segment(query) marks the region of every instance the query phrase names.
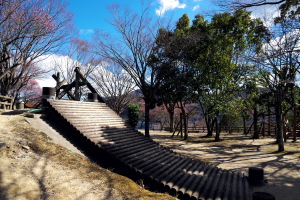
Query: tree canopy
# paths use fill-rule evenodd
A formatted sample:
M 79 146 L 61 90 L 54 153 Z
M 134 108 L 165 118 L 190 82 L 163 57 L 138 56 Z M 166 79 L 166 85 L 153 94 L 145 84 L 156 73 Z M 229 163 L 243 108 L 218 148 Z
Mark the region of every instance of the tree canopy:
M 262 46 L 262 39 L 267 33 L 261 21 L 257 19 L 251 19 L 250 13 L 243 10 L 238 10 L 232 14 L 228 13 L 215 14 L 210 22 L 206 21 L 203 16 L 197 14 L 191 26 L 187 15 L 183 15 L 178 21 L 176 27 L 173 31 L 168 31 L 164 29 L 160 30 L 156 48 L 150 60 L 158 75 L 162 82 L 161 87 L 166 98 L 174 97 L 176 101 L 182 102 L 197 101 L 202 107 L 202 112 L 206 118 L 207 126 L 213 128 L 214 125 L 220 122 L 222 114 L 228 108 L 227 103 L 236 95 L 241 91 L 240 86 L 242 80 L 246 75 L 249 69 L 242 62 L 244 53 L 250 49 L 258 52 Z M 219 139 L 219 134 L 217 134 L 215 139 Z M 210 131 L 209 135 L 213 134 L 211 128 Z

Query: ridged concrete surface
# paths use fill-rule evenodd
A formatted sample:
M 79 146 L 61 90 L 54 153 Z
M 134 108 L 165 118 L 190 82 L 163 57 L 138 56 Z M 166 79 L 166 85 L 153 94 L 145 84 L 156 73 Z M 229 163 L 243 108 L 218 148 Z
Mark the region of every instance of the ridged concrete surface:
M 161 188 L 173 195 L 177 195 L 181 199 L 226 200 L 250 200 L 249 186 L 247 178 L 239 173 L 235 173 L 212 166 L 206 164 L 200 161 L 188 158 L 174 152 L 169 149 L 162 146 L 132 128 L 113 111 L 103 103 L 56 100 L 47 100 L 46 106 L 48 110 L 53 110 L 61 116 L 63 121 L 71 127 L 75 129 L 85 138 L 104 150 L 110 155 L 118 159 L 137 173 L 148 177 Z

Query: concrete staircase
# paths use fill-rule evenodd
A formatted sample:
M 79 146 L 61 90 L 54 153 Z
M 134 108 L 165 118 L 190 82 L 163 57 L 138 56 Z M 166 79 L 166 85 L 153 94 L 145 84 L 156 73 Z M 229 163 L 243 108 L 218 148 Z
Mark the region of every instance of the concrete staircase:
M 88 141 L 98 148 L 107 153 L 109 159 L 114 159 L 119 161 L 127 169 L 138 175 L 150 180 L 162 191 L 170 193 L 172 195 L 177 195 L 181 199 L 230 200 L 250 200 L 250 191 L 247 177 L 239 173 L 236 173 L 208 165 L 198 160 L 191 159 L 176 153 L 171 150 L 160 145 L 132 128 L 113 111 L 103 103 L 56 100 L 44 100 L 45 113 L 62 125 L 66 131 L 82 140 Z

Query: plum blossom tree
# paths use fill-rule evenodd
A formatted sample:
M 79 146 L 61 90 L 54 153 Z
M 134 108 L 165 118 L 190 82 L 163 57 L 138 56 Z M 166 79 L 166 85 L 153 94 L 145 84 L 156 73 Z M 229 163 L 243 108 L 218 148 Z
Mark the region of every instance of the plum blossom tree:
M 169 114 L 166 108 L 165 109 L 165 105 L 161 105 L 163 106 L 156 106 L 154 109 L 150 110 L 150 123 L 152 124 L 159 123 L 160 125 L 160 130 L 162 130 L 165 125 L 170 124 L 170 119 Z
M 12 0 L 8 1 L 0 1 L 0 94 L 7 95 L 11 89 L 15 87 L 18 82 L 23 80 L 25 70 L 20 70 L 20 75 L 14 76 L 20 67 L 29 67 L 42 55 L 55 51 L 63 44 L 69 40 L 73 29 L 72 14 L 66 10 L 67 5 L 65 1 L 55 0 Z M 13 85 L 11 80 L 15 80 Z
M 39 101 L 42 94 L 42 90 L 39 84 L 36 80 L 32 79 L 30 79 L 26 85 L 20 90 L 20 97 L 23 99 L 24 103 L 29 103 L 27 102 L 35 103 Z
M 24 89 L 24 88 L 28 87 L 33 84 L 38 85 L 36 81 L 32 81 L 36 79 L 43 77 L 43 75 L 48 71 L 46 71 L 40 67 L 35 63 L 28 63 L 25 65 L 21 65 L 16 67 L 12 76 L 12 78 L 6 80 L 5 85 L 4 83 L 3 87 L 7 87 L 7 90 L 9 90 L 9 95 L 15 97 L 20 97 L 20 95 Z

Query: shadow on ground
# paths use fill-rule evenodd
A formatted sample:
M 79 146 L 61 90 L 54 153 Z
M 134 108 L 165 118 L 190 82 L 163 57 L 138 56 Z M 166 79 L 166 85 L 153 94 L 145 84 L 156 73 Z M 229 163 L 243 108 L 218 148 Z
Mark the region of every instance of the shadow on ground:
M 247 175 L 249 167 L 256 167 L 264 169 L 264 176 L 268 181 L 268 183 L 260 187 L 253 187 L 253 191 L 264 191 L 273 194 L 277 199 L 294 200 L 298 200 L 300 194 L 298 188 L 300 188 L 300 142 L 293 143 L 289 141 L 285 144 L 286 152 L 276 152 L 277 146 L 274 142 L 273 138 L 254 140 L 241 134 L 240 136 L 236 134 L 232 135 L 224 133 L 223 136 L 223 140 L 218 142 L 213 141 L 215 138 L 206 138 L 200 137 L 204 134 L 190 134 L 189 141 L 182 141 L 180 137 L 170 138 L 171 134 L 162 132 L 152 132 L 152 138 L 161 144 L 169 147 L 177 152 L 189 157 L 195 158 L 224 169 L 228 169 L 234 171 L 239 171 Z

